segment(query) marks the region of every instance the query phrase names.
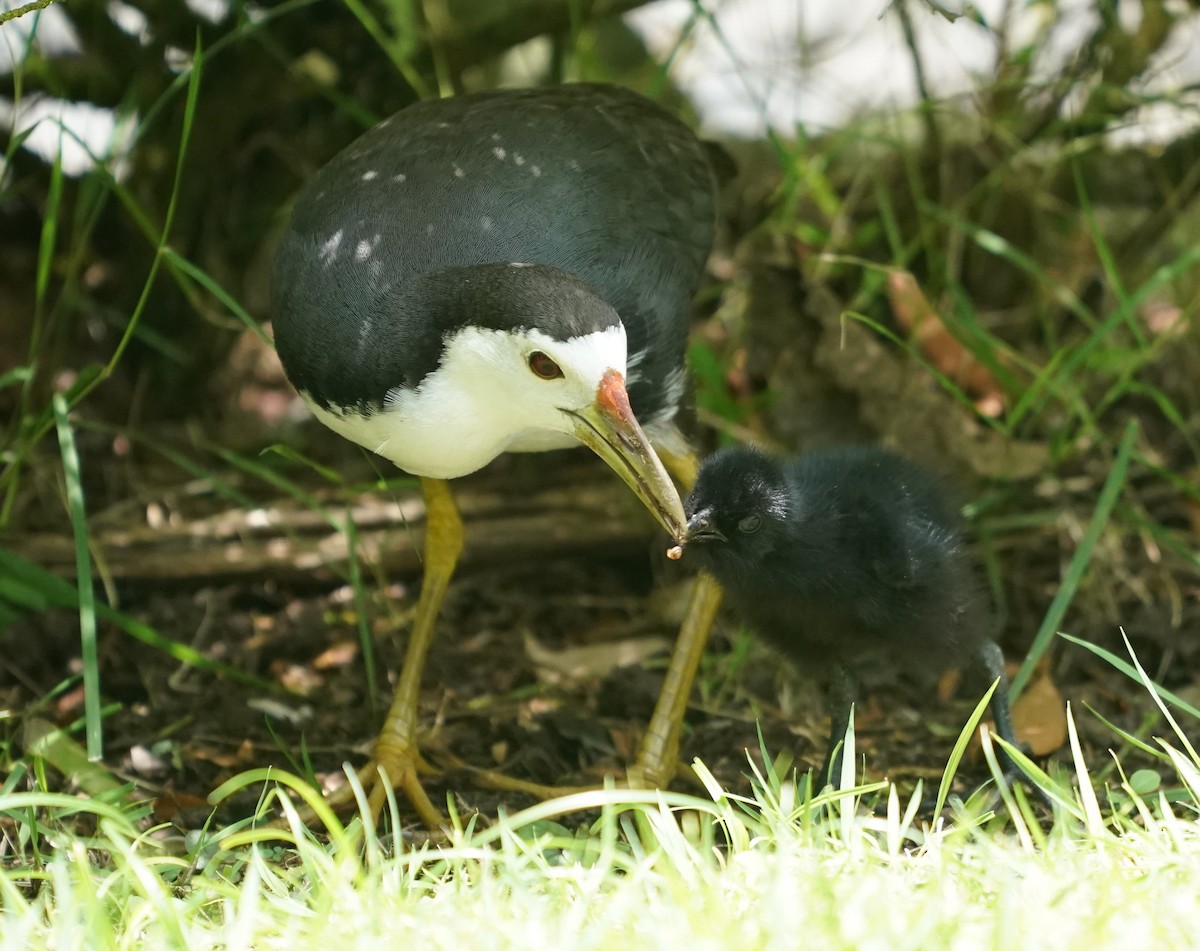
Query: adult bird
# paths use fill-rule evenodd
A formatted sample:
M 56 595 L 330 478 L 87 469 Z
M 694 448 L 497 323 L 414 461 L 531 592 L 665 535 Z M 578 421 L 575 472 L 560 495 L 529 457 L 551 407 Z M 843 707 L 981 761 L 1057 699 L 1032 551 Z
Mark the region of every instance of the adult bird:
M 998 734 L 1015 745 L 1001 649 L 989 636 L 983 598 L 973 572 L 958 518 L 945 489 L 934 476 L 900 456 L 870 447 L 846 447 L 810 453 L 786 462 L 747 447 L 722 450 L 706 460 L 684 505 L 688 520 L 683 549 L 720 581 L 732 606 L 755 632 L 802 668 L 826 678 L 832 727 L 818 785 L 841 776 L 841 746 L 858 692 L 855 664 L 865 657 L 881 658 L 902 670 L 928 673 L 963 660 L 976 662 L 996 684 L 991 703 Z
M 672 114 L 631 91 L 607 85 L 579 84 L 467 95 L 415 104 L 379 123 L 334 157 L 301 190 L 275 261 L 273 323 L 277 349 L 288 376 L 315 416 L 327 426 L 420 478 L 427 509 L 422 588 L 395 697 L 377 741 L 369 774 L 372 809 L 378 811 L 386 792 L 379 767 L 431 826 L 442 820 L 420 783 L 417 720 L 420 678 L 439 610 L 463 542 L 462 524 L 447 481 L 476 471 L 504 452 L 542 451 L 584 443 L 605 459 L 673 537 L 683 533 L 683 506 L 653 446 L 687 479 L 696 465 L 674 422 L 686 389 L 684 358 L 690 303 L 711 245 L 714 223 L 714 177 L 701 142 Z M 664 692 L 632 774 L 652 783 L 670 777 L 686 695 L 719 597 L 713 585 L 699 587 L 671 664 Z

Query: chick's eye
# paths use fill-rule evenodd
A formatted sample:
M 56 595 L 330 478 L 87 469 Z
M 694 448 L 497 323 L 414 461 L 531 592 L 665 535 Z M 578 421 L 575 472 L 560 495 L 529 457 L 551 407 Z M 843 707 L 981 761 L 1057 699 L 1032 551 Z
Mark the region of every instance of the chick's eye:
M 564 374 L 560 367 L 553 359 L 543 352 L 539 351 L 532 351 L 527 358 L 528 366 L 535 375 L 544 380 L 552 380 L 562 378 Z
M 759 530 L 761 526 L 762 520 L 760 516 L 756 515 L 751 515 L 743 518 L 738 522 L 738 527 L 739 531 L 745 534 L 751 534 Z

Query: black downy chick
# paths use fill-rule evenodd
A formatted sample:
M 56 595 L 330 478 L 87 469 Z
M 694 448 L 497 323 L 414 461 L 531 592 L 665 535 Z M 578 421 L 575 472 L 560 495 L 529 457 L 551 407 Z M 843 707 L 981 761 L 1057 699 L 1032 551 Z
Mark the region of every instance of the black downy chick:
M 812 453 L 786 462 L 747 448 L 721 450 L 706 461 L 684 508 L 688 519 L 684 549 L 724 586 L 730 603 L 753 630 L 803 669 L 826 679 L 831 717 L 829 747 L 818 779 L 837 781 L 841 773 L 841 747 L 858 689 L 854 663 L 865 656 L 879 657 L 905 671 L 936 671 L 957 662 L 974 661 L 998 684 L 990 702 L 998 734 L 1015 745 L 1001 650 L 988 636 L 984 599 L 973 574 L 956 512 L 936 477 L 901 457 L 870 447 L 848 447 Z

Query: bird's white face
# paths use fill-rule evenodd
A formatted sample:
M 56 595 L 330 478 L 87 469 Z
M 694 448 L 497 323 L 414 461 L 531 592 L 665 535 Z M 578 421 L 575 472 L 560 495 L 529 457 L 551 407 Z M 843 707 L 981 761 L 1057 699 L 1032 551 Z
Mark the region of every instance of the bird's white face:
M 466 327 L 446 342 L 440 365 L 414 390 L 397 388 L 389 392 L 384 411 L 369 417 L 332 413 L 310 404 L 320 419 L 336 431 L 388 459 L 412 474 L 438 478 L 455 478 L 478 470 L 504 451 L 540 451 L 577 445 L 578 414 L 594 407 L 607 373 L 625 375 L 626 343 L 624 328 L 619 325 L 562 342 L 536 330 L 513 332 Z
M 676 491 L 631 410 L 625 388 L 626 342 L 624 327 L 619 325 L 562 341 L 536 330 L 503 331 L 467 326 L 446 341 L 439 366 L 414 389 L 397 388 L 389 392 L 383 411 L 369 416 L 325 410 L 308 401 L 316 416 L 331 428 L 418 476 L 451 479 L 477 471 L 505 451 L 540 451 L 585 444 L 602 457 L 634 491 L 669 532 L 677 536 L 683 532 L 683 510 Z
M 448 343 L 437 374 L 446 376 L 447 383 L 475 405 L 477 418 L 486 425 L 487 434 L 502 441 L 500 451 L 539 451 L 575 445 L 576 415 L 594 405 L 605 374 L 618 373 L 623 381 L 626 370 L 626 338 L 621 324 L 562 342 L 535 329 L 510 332 L 466 328 Z

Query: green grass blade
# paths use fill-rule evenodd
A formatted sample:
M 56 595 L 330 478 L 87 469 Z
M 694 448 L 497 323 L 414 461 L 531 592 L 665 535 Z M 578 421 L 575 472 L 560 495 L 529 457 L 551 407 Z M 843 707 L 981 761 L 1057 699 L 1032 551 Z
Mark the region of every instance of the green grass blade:
M 1086 186 L 1078 153 L 1073 153 L 1069 162 L 1081 211 L 1087 226 L 1087 233 L 1091 238 L 1103 270 L 1108 287 L 1116 296 L 1118 303 L 1117 311 L 1122 314 L 1126 325 L 1140 349 L 1145 347 L 1146 343 L 1144 335 L 1129 304 L 1129 295 L 1111 249 L 1096 219 L 1095 210 Z
M 1147 690 L 1158 708 L 1194 762 L 1200 763 L 1200 757 L 1188 737 L 1156 691 L 1155 686 L 1138 659 L 1126 634 L 1122 629 L 1122 639 L 1129 654 L 1136 670 L 1138 679 Z
M 65 480 L 68 508 L 73 534 L 77 571 L 76 588 L 78 595 L 86 725 L 85 732 L 88 757 L 93 760 L 101 759 L 103 749 L 96 614 L 96 607 L 87 532 L 86 513 L 79 458 L 69 418 L 66 399 L 60 394 L 55 394 L 53 402 Z
M 336 470 L 318 462 L 286 444 L 280 443 L 275 443 L 263 449 L 260 455 L 274 453 L 291 462 L 307 467 L 335 486 L 344 487 L 345 483 L 340 473 Z
M 10 386 L 27 383 L 33 377 L 33 368 L 30 366 L 19 366 L 0 374 L 0 389 L 4 389 Z
M 999 680 L 993 682 L 974 709 L 958 736 L 950 754 L 940 782 L 933 815 L 940 815 L 946 803 L 952 783 L 962 759 L 974 733 L 983 716 L 999 683 Z
M 1108 522 L 1111 512 L 1123 490 L 1139 427 L 1135 418 L 1127 424 L 1112 467 L 1099 495 L 1092 518 L 1079 545 L 1069 563 L 1062 582 L 1056 593 L 1028 652 L 1010 687 L 1010 700 L 1015 701 L 1029 680 L 1036 665 L 1048 649 L 1084 575 L 1091 559 L 1092 552 Z
M 191 646 L 166 637 L 150 626 L 102 602 L 96 602 L 95 613 L 98 619 L 115 625 L 143 643 L 170 656 L 176 660 L 274 694 L 287 693 L 280 685 L 255 676 L 235 667 L 212 660 Z M 13 552 L 0 547 L 0 572 L 37 591 L 45 600 L 47 606 L 70 610 L 80 610 L 80 596 L 75 586 Z
M 179 148 L 176 158 L 175 174 L 155 255 L 143 284 L 142 291 L 121 337 L 105 368 L 104 377 L 111 375 L 133 337 L 141 316 L 147 305 L 160 267 L 165 259 L 165 250 L 171 231 L 184 179 L 184 170 L 198 102 L 203 63 L 203 48 L 199 33 L 197 34 L 190 73 Z
M 410 40 L 417 34 L 417 30 L 406 30 L 390 37 L 378 19 L 362 0 L 343 0 L 344 4 L 359 21 L 389 59 L 398 72 L 421 99 L 432 98 L 433 92 L 411 60 L 415 47 L 405 40 Z
M 1166 760 L 1166 754 L 1145 742 L 1135 735 L 1120 727 L 1089 704 L 1085 703 L 1085 707 L 1091 715 L 1095 717 L 1103 726 L 1130 746 L 1154 758 Z
M 1102 838 L 1106 832 L 1106 828 L 1095 791 L 1092 786 L 1090 775 L 1077 732 L 1070 702 L 1068 700 L 1066 710 L 1069 743 L 1078 782 L 1078 792 L 1083 811 L 1085 825 L 1090 835 L 1096 838 Z
M 353 592 L 360 647 L 362 654 L 369 706 L 372 718 L 379 707 L 378 688 L 375 673 L 374 643 L 371 633 L 369 619 L 369 609 L 360 561 L 357 555 L 359 548 L 359 538 L 350 505 L 346 505 L 343 529 L 347 538 L 349 581 Z
M 200 285 L 222 304 L 263 342 L 273 348 L 274 342 L 263 330 L 261 324 L 250 315 L 240 303 L 203 270 L 168 247 L 163 249 L 162 253 L 168 263 Z
M 1132 679 L 1141 681 L 1150 687 L 1154 695 L 1170 703 L 1193 717 L 1200 719 L 1200 709 L 1152 680 L 1143 680 L 1137 669 L 1126 661 L 1107 650 L 1085 640 L 1060 631 L 1058 636 L 1093 653 Z

